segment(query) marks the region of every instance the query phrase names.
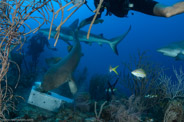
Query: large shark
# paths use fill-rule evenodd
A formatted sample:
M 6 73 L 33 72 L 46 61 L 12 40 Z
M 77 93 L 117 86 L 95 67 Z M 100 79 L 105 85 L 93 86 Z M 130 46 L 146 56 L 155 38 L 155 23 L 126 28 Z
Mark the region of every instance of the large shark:
M 65 82 L 69 82 L 69 86 L 72 94 L 75 94 L 77 90 L 77 88 L 74 81 L 72 77 L 72 74 L 78 65 L 79 62 L 82 55 L 81 52 L 81 46 L 79 41 L 78 38 L 77 29 L 76 31 L 77 26 L 73 25 L 74 26 L 70 26 L 70 29 L 74 31 L 70 31 L 73 36 L 73 47 L 72 49 L 67 56 L 62 59 L 57 63 L 52 66 L 46 73 L 44 76 L 43 81 L 41 85 L 41 91 L 46 92 L 50 90 L 52 90 L 59 87 L 61 85 L 65 83 Z M 76 23 L 78 23 L 77 20 Z
M 96 42 L 97 43 L 101 45 L 104 43 L 109 44 L 113 51 L 118 55 L 117 44 L 119 44 L 126 36 L 131 29 L 131 25 L 128 30 L 126 32 L 119 36 L 111 39 L 107 39 L 102 36 L 104 35 L 100 35 L 90 34 L 90 36 L 88 40 L 87 37 L 87 33 L 86 31 L 78 30 L 78 35 L 79 41 L 88 43 L 89 44 Z M 60 36 L 58 37 L 66 42 L 74 40 L 73 39 L 73 34 L 72 36 L 73 29 L 72 31 L 71 27 L 77 24 L 78 19 L 76 20 L 68 27 L 62 27 L 60 31 Z M 40 29 L 39 32 L 40 32 L 47 36 L 49 35 L 49 29 Z M 54 37 L 57 31 L 54 30 L 56 29 L 53 29 L 51 34 L 51 38 L 55 38 Z
M 177 60 L 184 60 L 184 41 L 178 41 L 180 42 L 175 42 L 171 43 L 168 45 L 157 50 L 159 52 L 163 53 L 163 55 L 164 55 L 175 58 Z

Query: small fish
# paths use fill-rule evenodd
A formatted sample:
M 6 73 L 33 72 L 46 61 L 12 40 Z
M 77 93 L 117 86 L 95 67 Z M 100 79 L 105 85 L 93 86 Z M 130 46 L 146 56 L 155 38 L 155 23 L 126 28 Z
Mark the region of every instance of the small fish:
M 118 89 L 116 88 L 115 88 L 111 90 L 111 88 L 107 88 L 109 89 L 105 89 L 105 91 L 111 93 L 116 91 Z
M 112 71 L 116 73 L 117 76 L 118 74 L 119 73 L 115 70 L 119 67 L 119 65 L 113 68 L 112 67 L 110 64 L 109 70 L 110 74 Z
M 154 119 L 153 118 L 149 118 L 146 122 L 154 122 Z
M 67 51 L 70 52 L 71 51 L 73 47 L 70 45 L 68 46 L 67 47 Z
M 140 68 L 141 69 L 137 69 L 131 72 L 133 75 L 139 78 L 145 78 L 146 76 L 146 74 L 144 70 Z
M 157 95 L 152 95 L 149 94 L 144 96 L 146 98 L 155 98 L 159 96 Z

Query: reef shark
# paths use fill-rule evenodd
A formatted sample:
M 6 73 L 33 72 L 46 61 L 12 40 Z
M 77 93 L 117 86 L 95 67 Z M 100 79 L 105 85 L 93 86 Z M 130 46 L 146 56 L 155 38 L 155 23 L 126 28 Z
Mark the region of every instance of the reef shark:
M 41 85 L 41 91 L 46 92 L 50 90 L 52 90 L 59 87 L 61 85 L 65 83 L 65 82 L 69 82 L 69 87 L 71 91 L 72 94 L 75 94 L 77 90 L 77 88 L 74 81 L 72 77 L 72 74 L 78 65 L 79 62 L 82 55 L 81 51 L 81 47 L 80 43 L 78 39 L 78 33 L 76 29 L 77 26 L 73 25 L 74 26 L 70 26 L 70 29 L 74 32 L 70 31 L 72 36 L 73 34 L 73 47 L 72 49 L 67 56 L 60 60 L 58 63 L 54 64 L 53 65 L 46 73 L 43 78 L 43 81 Z M 77 24 L 77 21 L 76 22 Z
M 91 33 L 89 39 L 87 39 L 87 32 L 82 30 L 78 30 L 78 37 L 80 42 L 84 42 L 88 44 L 91 44 L 95 42 L 101 45 L 104 43 L 109 44 L 112 49 L 115 53 L 116 54 L 118 55 L 117 45 L 123 40 L 131 29 L 131 25 L 126 32 L 119 36 L 111 39 L 108 39 L 104 38 L 102 34 L 100 35 L 96 35 Z M 59 38 L 63 40 L 69 44 L 69 41 L 72 41 L 73 39 L 72 31 L 74 31 L 70 28 L 73 26 L 78 26 L 78 21 L 79 21 L 78 19 L 76 20 L 68 27 L 62 27 L 60 31 L 60 35 Z M 40 28 L 39 32 L 44 33 L 42 34 L 48 36 L 49 34 L 49 29 L 41 29 Z M 51 38 L 55 38 L 54 37 L 57 31 L 54 30 L 56 29 L 53 29 L 51 34 Z
M 168 45 L 164 47 L 158 49 L 157 51 L 163 53 L 163 55 L 164 55 L 175 58 L 177 60 L 184 60 L 184 41 L 178 41 L 180 42 L 175 42 L 171 43 Z

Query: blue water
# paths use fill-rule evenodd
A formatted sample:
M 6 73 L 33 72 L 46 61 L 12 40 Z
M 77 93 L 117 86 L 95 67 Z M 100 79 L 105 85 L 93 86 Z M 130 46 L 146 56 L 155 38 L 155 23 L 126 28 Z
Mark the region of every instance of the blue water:
M 104 38 L 110 39 L 121 35 L 126 32 L 131 24 L 132 29 L 125 38 L 125 39 L 120 42 L 117 47 L 119 54 L 120 55 L 116 55 L 112 50 L 109 45 L 105 44 L 101 46 L 96 43 L 89 45 L 81 42 L 83 56 L 82 56 L 79 64 L 74 74 L 75 78 L 81 77 L 76 75 L 81 73 L 86 66 L 87 70 L 87 78 L 81 86 L 87 91 L 91 90 L 88 89 L 91 77 L 98 73 L 100 78 L 100 75 L 104 77 L 105 74 L 110 74 L 109 70 L 109 66 L 115 67 L 115 66 L 119 65 L 118 70 L 117 68 L 118 73 L 124 73 L 124 67 L 123 62 L 129 65 L 133 65 L 133 60 L 130 60 L 130 56 L 138 56 L 138 52 L 147 51 L 146 56 L 149 57 L 149 61 L 159 65 L 164 68 L 167 76 L 170 76 L 176 79 L 173 71 L 173 67 L 178 70 L 182 66 L 184 71 L 183 63 L 184 61 L 177 61 L 173 58 L 165 56 L 158 52 L 157 53 L 157 49 L 167 45 L 171 43 L 171 42 L 184 41 L 184 36 L 183 32 L 184 24 L 184 14 L 177 15 L 170 18 L 159 17 L 147 15 L 139 12 L 133 11 L 129 11 L 128 16 L 123 18 L 119 18 L 113 15 L 111 16 L 105 16 L 106 11 L 104 11 L 101 18 L 105 21 L 101 24 L 92 25 L 91 33 L 98 35 L 103 34 Z M 68 55 L 67 47 L 68 45 L 62 40 L 58 40 L 56 47 L 58 51 L 53 51 L 49 49 L 45 46 L 44 50 L 39 57 L 36 71 L 26 72 L 25 62 L 27 63 L 29 70 L 35 67 L 31 65 L 31 56 L 26 55 L 27 50 L 29 50 L 28 46 L 30 43 L 29 41 L 25 42 L 23 48 L 25 55 L 25 59 L 26 61 L 22 63 L 21 71 L 22 78 L 19 84 L 20 86 L 18 90 L 20 90 L 21 95 L 27 99 L 29 95 L 29 91 L 35 81 L 40 80 L 42 81 L 45 72 L 47 71 L 48 67 L 45 61 L 46 58 L 53 57 L 59 57 L 63 58 Z M 77 19 L 81 21 L 93 15 L 95 15 L 84 5 L 61 27 L 68 26 Z M 102 95 L 106 93 L 102 87 L 108 84 L 103 84 L 101 89 L 98 84 L 92 85 L 92 93 L 94 88 L 94 95 L 93 93 L 89 95 L 98 96 Z M 131 95 L 129 91 L 125 87 L 121 82 L 115 87 L 119 89 L 116 91 L 121 91 L 123 98 L 125 94 L 126 96 Z M 64 89 L 59 88 L 55 91 L 65 94 L 67 98 L 68 97 L 74 97 L 69 91 L 69 87 L 64 87 Z M 31 19 L 25 22 L 33 29 L 38 27 L 38 23 Z M 168 5 L 172 5 L 180 0 L 159 0 L 159 2 Z M 54 20 L 54 24 L 58 26 L 60 24 L 61 14 Z M 92 10 L 96 10 L 93 4 L 93 0 L 88 0 L 88 4 Z M 55 39 L 51 38 L 49 42 L 52 47 L 54 46 Z M 74 10 L 68 12 L 65 9 L 64 19 Z M 42 25 L 42 28 L 50 28 L 50 23 Z M 90 26 L 88 25 L 81 29 L 87 32 Z M 41 114 L 39 112 L 33 112 L 31 109 L 31 113 L 38 114 L 38 119 Z M 55 11 L 59 9 L 58 5 L 54 4 Z M 32 15 L 38 17 L 41 15 L 37 12 Z M 132 76 L 130 71 L 126 69 L 126 73 L 128 73 Z M 53 16 L 50 13 L 50 22 Z M 112 83 L 116 82 L 114 78 L 111 82 Z M 111 74 L 117 76 L 113 71 Z M 34 36 L 34 34 L 30 34 L 29 36 Z M 135 66 L 132 68 L 141 68 Z M 156 115 L 155 113 L 161 113 L 151 111 Z M 23 111 L 23 115 L 27 112 Z M 36 79 L 33 78 L 36 74 Z M 31 117 L 34 116 L 27 114 Z M 43 20 L 37 20 L 41 22 Z M 149 79 L 151 83 L 152 79 Z M 155 108 L 156 111 L 159 108 Z M 119 77 L 124 78 L 120 75 Z M 104 93 L 99 92 L 100 90 Z M 161 108 L 162 105 L 158 106 Z M 98 78 L 97 81 L 100 82 Z M 160 118 L 154 117 L 158 119 Z
M 128 16 L 129 17 L 119 18 L 113 15 L 111 16 L 105 16 L 106 11 L 104 11 L 101 18 L 105 21 L 101 24 L 93 25 L 91 33 L 97 34 L 103 34 L 104 37 L 110 39 L 118 36 L 122 34 L 127 30 L 130 25 L 133 26 L 131 30 L 124 40 L 118 45 L 118 49 L 119 55 L 115 55 L 111 48 L 107 45 L 100 46 L 94 42 L 92 45 L 89 45 L 82 43 L 82 51 L 84 55 L 81 59 L 79 66 L 76 70 L 79 71 L 86 67 L 88 68 L 89 77 L 94 74 L 98 73 L 99 74 L 104 74 L 109 73 L 109 66 L 111 65 L 114 67 L 120 65 L 118 72 L 122 71 L 123 67 L 122 62 L 131 63 L 129 59 L 130 55 L 138 55 L 138 50 L 143 51 L 147 51 L 147 55 L 149 56 L 151 61 L 155 62 L 168 69 L 169 75 L 173 75 L 172 68 L 174 67 L 179 68 L 177 67 L 183 66 L 183 61 L 177 61 L 173 58 L 165 56 L 155 50 L 166 45 L 172 42 L 184 40 L 183 27 L 184 29 L 184 14 L 177 15 L 170 18 L 166 18 L 147 15 L 139 12 L 133 11 L 129 11 Z M 63 57 L 67 55 L 67 45 L 60 39 L 56 47 L 59 50 L 56 52 L 49 50 L 45 47 L 45 51 L 41 55 L 39 61 L 39 66 L 45 65 L 44 60 L 46 57 L 55 56 L 59 56 Z M 69 26 L 72 22 L 78 18 L 81 21 L 86 18 L 94 14 L 84 5 L 62 26 Z M 170 1 L 171 0 L 163 1 L 160 0 L 160 2 L 167 5 L 171 5 L 180 1 L 176 0 Z M 95 9 L 92 0 L 90 1 L 88 0 L 88 4 L 94 11 Z M 59 25 L 61 16 L 58 16 L 54 23 L 55 25 Z M 49 42 L 53 47 L 55 40 L 50 38 Z M 81 29 L 87 31 L 88 31 L 89 25 Z M 51 27 L 49 24 L 43 26 L 43 28 Z M 64 18 L 71 12 L 65 12 Z M 56 10 L 58 9 L 58 6 L 55 6 Z M 131 14 L 134 13 L 134 15 Z

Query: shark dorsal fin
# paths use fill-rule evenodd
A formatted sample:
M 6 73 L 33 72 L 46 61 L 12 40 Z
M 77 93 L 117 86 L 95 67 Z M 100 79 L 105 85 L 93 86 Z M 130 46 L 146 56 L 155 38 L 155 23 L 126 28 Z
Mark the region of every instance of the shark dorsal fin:
M 72 29 L 76 29 L 78 27 L 79 19 L 76 19 L 69 27 Z

